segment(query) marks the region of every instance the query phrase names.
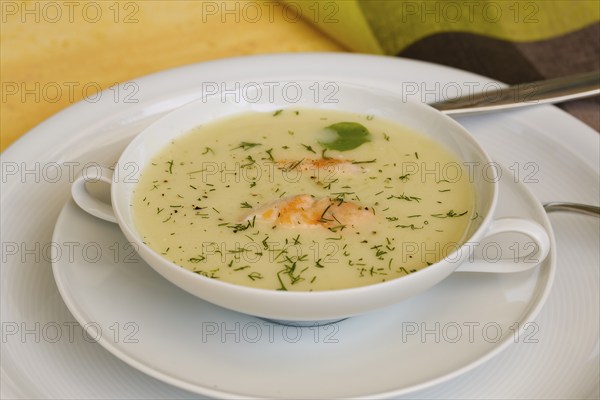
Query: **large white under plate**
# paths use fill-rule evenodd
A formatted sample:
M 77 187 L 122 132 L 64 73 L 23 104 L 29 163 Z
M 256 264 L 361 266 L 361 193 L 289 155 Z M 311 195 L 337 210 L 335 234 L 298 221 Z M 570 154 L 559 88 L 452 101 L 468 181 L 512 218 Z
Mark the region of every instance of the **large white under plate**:
M 454 277 L 429 293 L 387 310 L 339 323 L 332 344 L 324 341 L 330 331 L 309 329 L 296 344 L 276 329 L 273 343 L 234 341 L 228 335 L 222 343 L 198 333 L 198 342 L 189 352 L 199 351 L 200 364 L 184 380 L 208 395 L 228 394 L 285 397 L 373 395 L 419 389 L 419 383 L 440 383 L 411 393 L 409 398 L 598 398 L 600 310 L 599 289 L 598 219 L 570 214 L 557 214 L 549 217 L 556 237 L 556 277 L 543 309 L 514 342 L 513 329 L 495 345 L 482 336 L 481 326 L 493 322 L 504 328 L 528 321 L 528 315 L 536 309 L 544 289 L 539 272 L 520 282 L 517 277 L 489 277 L 490 291 L 472 284 L 465 288 L 490 298 L 505 296 L 486 313 L 477 313 L 477 304 L 472 305 L 473 314 L 435 313 L 436 296 L 447 295 L 447 305 L 466 303 L 466 295 L 455 298 L 450 286 L 466 284 Z M 159 381 L 127 365 L 84 335 L 60 296 L 52 274 L 49 252 L 54 225 L 69 196 L 70 165 L 80 168 L 88 162 L 112 163 L 125 144 L 141 129 L 168 111 L 195 98 L 205 83 L 266 82 L 297 79 L 340 80 L 400 91 L 430 101 L 439 100 L 457 88 L 481 87 L 492 80 L 442 66 L 388 57 L 341 54 L 303 54 L 248 57 L 197 64 L 130 81 L 137 89 L 133 102 L 116 101 L 112 90 L 95 103 L 83 101 L 59 113 L 25 135 L 2 154 L 1 233 L 4 248 L 1 273 L 2 365 L 2 398 L 197 398 L 194 394 Z M 541 106 L 517 111 L 459 118 L 459 122 L 472 132 L 493 158 L 509 169 L 503 187 L 518 188 L 523 184 L 541 201 L 560 200 L 599 204 L 599 134 L 553 106 Z M 135 355 L 141 349 L 163 344 L 156 333 L 189 341 L 190 325 L 178 326 L 178 313 L 168 314 L 165 324 L 146 323 L 129 313 L 134 302 L 111 311 L 81 304 L 90 327 L 103 327 L 102 339 L 121 345 L 147 373 L 169 374 L 171 366 L 155 371 L 165 358 L 177 356 L 163 352 Z M 258 320 L 202 303 L 194 324 L 221 328 L 220 322 L 245 324 L 249 336 L 254 321 L 266 336 L 268 327 Z M 140 290 L 106 269 L 99 272 L 107 293 L 91 292 L 82 297 L 115 293 L 114 301 L 127 290 Z M 402 337 L 403 331 L 427 321 L 439 322 L 447 329 L 439 344 L 432 335 Z M 171 309 L 172 304 L 159 299 L 172 289 L 152 275 L 144 275 L 156 295 L 152 316 Z M 451 343 L 453 322 L 463 327 L 465 322 L 481 324 L 474 330 L 474 343 Z M 517 195 L 511 214 L 540 216 L 540 206 Z M 435 348 L 451 359 L 441 364 L 432 359 L 413 357 Z M 503 346 L 508 346 L 502 353 L 458 377 L 460 369 L 494 354 Z M 320 369 L 321 388 L 303 380 L 311 369 Z M 275 374 L 271 383 L 254 381 L 268 365 Z M 181 306 L 192 307 L 199 300 L 183 294 Z M 118 271 L 130 278 L 136 276 L 136 265 Z M 73 277 L 84 277 L 89 264 L 83 264 Z M 64 173 L 57 181 L 50 174 L 56 166 Z M 73 219 L 80 210 L 67 208 L 64 214 Z M 113 238 L 115 226 L 93 227 L 107 230 Z M 138 339 L 138 343 L 125 343 L 126 335 Z M 39 167 L 39 174 L 21 174 Z M 301 360 L 305 364 L 290 365 L 289 360 Z M 79 242 L 93 239 L 80 233 Z M 316 344 L 311 335 L 320 334 Z M 229 369 L 231 376 L 219 375 Z M 104 308 L 112 303 L 97 303 Z

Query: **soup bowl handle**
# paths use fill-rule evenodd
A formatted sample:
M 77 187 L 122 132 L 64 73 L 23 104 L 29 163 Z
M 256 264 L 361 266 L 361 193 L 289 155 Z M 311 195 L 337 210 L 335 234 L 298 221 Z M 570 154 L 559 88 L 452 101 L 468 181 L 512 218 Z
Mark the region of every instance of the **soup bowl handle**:
M 475 251 L 470 257 L 455 270 L 459 272 L 475 272 L 504 273 L 521 272 L 534 268 L 544 260 L 550 251 L 550 239 L 548 234 L 542 226 L 534 221 L 518 218 L 500 218 L 493 221 L 482 241 L 470 244 Z M 491 256 L 486 248 L 493 248 Z M 501 246 L 498 242 L 503 242 L 505 246 Z M 508 237 L 510 245 L 506 246 Z M 521 237 L 514 237 L 517 233 Z M 498 241 L 493 240 L 494 236 Z
M 94 168 L 89 168 L 83 171 L 81 175 L 74 181 L 71 187 L 71 195 L 76 204 L 83 210 L 96 217 L 112 223 L 118 223 L 115 214 L 111 205 L 93 196 L 86 188 L 86 183 L 103 182 L 110 185 L 113 180 L 113 171 L 106 167 L 102 166 L 94 166 Z

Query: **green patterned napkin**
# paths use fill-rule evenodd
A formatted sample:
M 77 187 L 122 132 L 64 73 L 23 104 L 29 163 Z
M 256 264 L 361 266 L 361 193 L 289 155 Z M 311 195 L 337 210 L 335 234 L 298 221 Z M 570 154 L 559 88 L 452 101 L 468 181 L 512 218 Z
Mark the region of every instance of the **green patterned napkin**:
M 549 38 L 577 30 L 598 21 L 600 17 L 600 2 L 596 0 L 571 0 L 553 1 L 549 0 L 527 1 L 505 0 L 419 0 L 317 0 L 315 1 L 287 1 L 291 8 L 300 9 L 303 16 L 314 23 L 323 31 L 341 42 L 354 51 L 392 55 L 397 54 L 415 42 L 432 35 L 450 32 L 463 32 L 512 41 L 535 41 Z
M 285 0 L 288 6 L 325 33 L 353 51 L 365 53 L 393 55 L 437 63 L 477 73 L 511 84 L 528 82 L 600 69 L 600 0 L 379 0 Z M 600 129 L 600 100 L 596 98 L 567 103 L 562 107 L 598 130 Z

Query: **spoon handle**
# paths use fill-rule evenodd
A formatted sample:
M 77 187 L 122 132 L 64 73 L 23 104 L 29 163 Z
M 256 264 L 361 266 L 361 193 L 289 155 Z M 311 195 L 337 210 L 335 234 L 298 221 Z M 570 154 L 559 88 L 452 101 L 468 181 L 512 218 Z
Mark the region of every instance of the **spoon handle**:
M 545 203 L 543 206 L 546 212 L 561 211 L 578 212 L 584 214 L 593 216 L 600 217 L 600 207 L 590 205 L 574 203 L 558 202 L 551 202 L 549 203 Z
M 548 103 L 557 103 L 596 95 L 600 93 L 600 70 L 587 73 L 552 79 L 520 84 L 503 88 L 495 86 L 481 93 L 430 104 L 433 107 L 449 115 L 469 114 L 503 110 L 513 108 Z

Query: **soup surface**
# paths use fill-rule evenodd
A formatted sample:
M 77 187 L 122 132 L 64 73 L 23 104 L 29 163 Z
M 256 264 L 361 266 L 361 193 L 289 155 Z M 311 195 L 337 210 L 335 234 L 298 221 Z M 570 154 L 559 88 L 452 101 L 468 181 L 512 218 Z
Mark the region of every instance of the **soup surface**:
M 287 109 L 269 113 L 249 113 L 205 124 L 174 140 L 153 158 L 143 169 L 133 197 L 135 224 L 145 243 L 157 252 L 182 267 L 210 278 L 261 288 L 302 291 L 339 289 L 372 284 L 400 277 L 424 268 L 449 254 L 461 244 L 473 216 L 473 189 L 463 165 L 443 147 L 424 136 L 377 117 L 327 110 Z

